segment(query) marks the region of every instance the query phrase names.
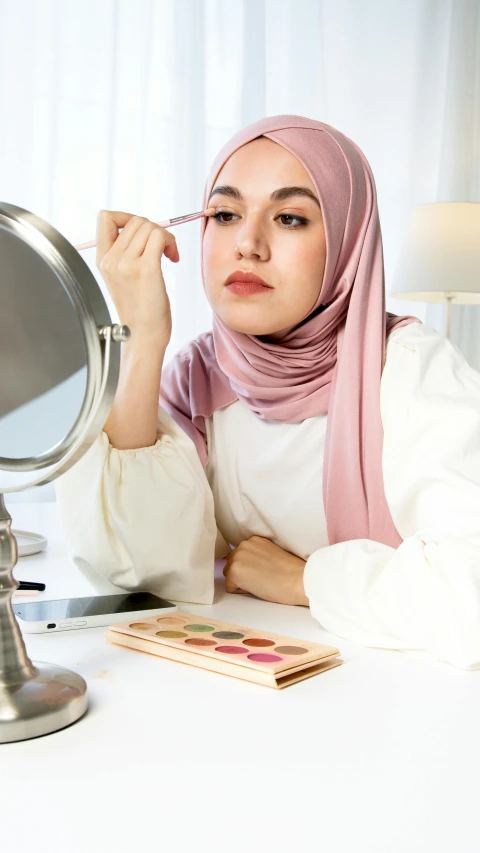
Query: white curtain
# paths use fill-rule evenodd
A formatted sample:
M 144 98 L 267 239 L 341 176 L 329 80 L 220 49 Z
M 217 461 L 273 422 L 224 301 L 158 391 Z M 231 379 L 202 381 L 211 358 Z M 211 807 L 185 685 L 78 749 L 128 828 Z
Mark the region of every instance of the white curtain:
M 480 0 L 134 0 L 41 0 L 0 0 L 0 200 L 19 205 L 43 217 L 75 244 L 95 237 L 97 211 L 102 208 L 124 210 L 156 220 L 200 210 L 207 169 L 218 150 L 239 128 L 263 116 L 292 113 L 327 122 L 351 137 L 364 151 L 375 175 L 383 237 L 388 311 L 415 315 L 444 333 L 445 306 L 392 299 L 387 295 L 409 212 L 415 204 L 439 201 L 480 201 Z M 187 341 L 211 327 L 211 311 L 201 284 L 199 256 L 200 225 L 198 220 L 173 228 L 181 256 L 179 265 L 163 259 L 162 266 L 172 305 L 173 329 L 167 360 Z M 480 370 L 480 306 L 453 306 L 451 339 L 476 369 Z M 83 255 L 106 294 L 92 248 Z

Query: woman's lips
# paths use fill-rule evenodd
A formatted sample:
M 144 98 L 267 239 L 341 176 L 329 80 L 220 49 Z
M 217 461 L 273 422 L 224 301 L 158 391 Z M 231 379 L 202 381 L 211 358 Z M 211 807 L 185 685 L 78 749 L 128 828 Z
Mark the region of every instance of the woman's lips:
M 274 289 L 272 287 L 260 285 L 253 282 L 246 282 L 236 281 L 226 285 L 226 289 L 237 295 L 245 296 L 260 293 L 265 293 Z

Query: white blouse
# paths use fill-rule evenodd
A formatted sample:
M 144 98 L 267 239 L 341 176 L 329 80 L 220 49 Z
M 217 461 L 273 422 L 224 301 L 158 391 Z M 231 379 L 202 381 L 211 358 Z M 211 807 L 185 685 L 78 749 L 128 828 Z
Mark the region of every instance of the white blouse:
M 480 665 L 480 377 L 454 345 L 426 324 L 412 323 L 394 330 L 387 340 L 386 361 L 381 380 L 380 403 L 384 437 L 382 464 L 386 499 L 403 544 L 396 549 L 365 538 L 328 545 L 322 490 L 323 453 L 328 415 L 311 416 L 298 424 L 261 420 L 239 399 L 206 419 L 209 461 L 204 470 L 194 444 L 163 408 L 159 407 L 156 445 L 131 451 L 114 449 L 103 431 L 83 458 L 56 482 L 57 501 L 70 555 L 80 569 L 126 589 L 146 589 L 176 601 L 212 604 L 214 592 L 214 560 L 256 533 L 305 560 L 304 585 L 312 614 L 327 631 L 361 645 L 394 649 L 420 649 L 463 669 Z

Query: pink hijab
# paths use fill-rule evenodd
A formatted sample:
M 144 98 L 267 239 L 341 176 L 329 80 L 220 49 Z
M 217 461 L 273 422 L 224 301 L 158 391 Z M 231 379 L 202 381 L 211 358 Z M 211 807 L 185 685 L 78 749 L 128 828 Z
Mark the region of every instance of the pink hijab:
M 217 176 L 227 159 L 243 145 L 262 135 L 285 147 L 301 162 L 314 184 L 321 205 L 326 237 L 326 265 L 318 299 L 309 315 L 294 326 L 279 342 L 263 342 L 256 336 L 232 330 L 214 313 L 212 330 L 201 334 L 182 348 L 163 369 L 159 403 L 193 440 L 203 465 L 207 464 L 208 454 L 205 418 L 239 398 L 260 418 L 293 423 L 328 412 L 323 465 L 323 493 L 329 543 L 365 538 L 396 548 L 403 542 L 393 523 L 384 492 L 382 468 L 383 430 L 380 409 L 380 381 L 385 361 L 386 337 L 396 328 L 412 322 L 422 322 L 415 316 L 399 316 L 386 312 L 382 240 L 373 174 L 365 157 L 356 144 L 332 126 L 297 115 L 281 115 L 262 118 L 237 132 L 217 154 L 207 178 L 202 205 L 205 210 Z M 201 263 L 203 287 L 203 237 L 208 220 L 201 219 L 202 235 Z

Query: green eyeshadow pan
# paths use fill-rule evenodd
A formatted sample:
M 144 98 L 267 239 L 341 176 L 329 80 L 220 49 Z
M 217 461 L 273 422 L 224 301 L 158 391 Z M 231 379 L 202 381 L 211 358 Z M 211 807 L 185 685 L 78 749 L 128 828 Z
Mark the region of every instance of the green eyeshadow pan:
M 181 638 L 189 636 L 184 632 L 172 630 L 163 630 L 156 632 L 156 636 L 167 638 Z

